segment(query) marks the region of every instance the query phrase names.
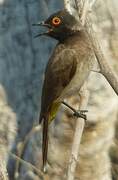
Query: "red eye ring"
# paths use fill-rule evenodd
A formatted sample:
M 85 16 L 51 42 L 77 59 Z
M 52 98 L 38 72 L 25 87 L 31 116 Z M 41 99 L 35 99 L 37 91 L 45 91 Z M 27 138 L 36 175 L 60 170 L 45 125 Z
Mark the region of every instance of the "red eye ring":
M 56 26 L 57 26 L 61 23 L 61 19 L 58 17 L 54 17 L 52 20 L 52 24 Z

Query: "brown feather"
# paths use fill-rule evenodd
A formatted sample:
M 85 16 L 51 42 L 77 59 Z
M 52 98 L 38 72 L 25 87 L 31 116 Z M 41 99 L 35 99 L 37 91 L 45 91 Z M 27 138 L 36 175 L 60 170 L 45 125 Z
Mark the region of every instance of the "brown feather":
M 46 172 L 46 165 L 47 159 L 48 145 L 48 116 L 47 114 L 43 121 L 43 142 L 42 147 L 43 161 L 43 172 Z

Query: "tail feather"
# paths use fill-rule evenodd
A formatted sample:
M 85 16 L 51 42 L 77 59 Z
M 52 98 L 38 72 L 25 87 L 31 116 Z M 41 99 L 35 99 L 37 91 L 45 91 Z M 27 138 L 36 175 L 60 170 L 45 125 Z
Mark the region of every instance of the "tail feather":
M 43 142 L 42 147 L 43 161 L 43 171 L 46 172 L 46 166 L 47 160 L 48 146 L 48 116 L 46 116 L 43 120 Z
M 43 120 L 43 117 L 41 113 L 40 112 L 39 123 L 40 124 L 41 124 Z

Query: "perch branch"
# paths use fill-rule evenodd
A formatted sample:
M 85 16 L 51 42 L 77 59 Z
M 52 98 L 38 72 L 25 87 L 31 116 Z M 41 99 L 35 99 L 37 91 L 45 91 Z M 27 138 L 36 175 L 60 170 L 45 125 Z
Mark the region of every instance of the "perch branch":
M 80 21 L 81 21 L 82 25 L 85 25 L 85 22 L 87 22 L 87 26 L 86 24 L 87 29 L 86 29 L 89 34 L 90 40 L 92 42 L 93 48 L 95 55 L 100 67 L 100 71 L 104 76 L 117 94 L 118 94 L 118 80 L 115 74 L 112 70 L 107 61 L 101 49 L 98 41 L 94 32 L 92 28 L 90 19 L 88 18 L 87 17 L 89 12 L 96 1 L 97 0 L 92 0 L 91 2 L 87 0 L 64 0 L 65 6 L 65 7 L 74 17 Z M 73 180 L 75 175 L 75 173 L 78 157 L 80 145 L 80 143 L 84 127 L 85 124 L 84 119 L 80 118 L 78 118 L 76 123 L 76 127 L 73 141 L 71 154 L 69 162 L 68 170 L 67 175 L 67 179 L 69 180 Z M 85 109 L 85 107 L 87 104 L 88 100 L 88 96 L 86 92 L 86 88 L 84 87 L 85 88 L 81 96 L 81 108 Z
M 67 180 L 74 180 L 76 167 L 77 164 L 79 151 L 80 145 L 81 140 L 84 128 L 85 122 L 86 121 L 82 118 L 77 118 L 75 129 L 75 131 L 73 141 L 72 147 L 71 154 L 68 167 L 67 176 Z M 87 4 L 85 0 L 84 1 L 80 0 L 75 0 L 75 2 L 73 0 L 71 1 L 65 0 L 65 6 L 68 11 L 78 19 L 81 21 L 82 25 L 84 26 L 85 23 L 89 5 L 89 1 L 87 0 Z M 86 85 L 84 85 L 80 93 L 80 108 L 85 110 L 88 102 L 88 93 L 86 89 Z M 76 10 L 73 10 L 75 6 Z M 74 2 L 74 4 L 72 3 Z M 78 18 L 77 17 L 78 14 Z
M 82 118 L 77 118 L 76 123 L 74 136 L 73 141 L 72 147 L 71 154 L 69 162 L 67 176 L 67 180 L 73 180 L 75 175 L 76 166 L 78 161 L 78 157 L 80 146 L 81 138 L 83 133 L 85 122 L 86 121 Z M 88 101 L 88 90 L 87 92 L 86 88 L 87 90 L 86 85 L 85 83 L 84 85 L 80 91 L 80 105 L 79 109 L 81 110 L 82 109 L 86 109 L 86 108 Z

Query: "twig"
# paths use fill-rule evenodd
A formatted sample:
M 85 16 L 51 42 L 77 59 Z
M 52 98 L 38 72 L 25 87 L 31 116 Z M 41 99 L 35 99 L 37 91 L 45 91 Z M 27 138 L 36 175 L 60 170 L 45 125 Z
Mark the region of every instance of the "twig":
M 99 44 L 99 40 L 98 42 L 96 34 L 92 28 L 91 22 L 90 18 L 87 18 L 87 16 L 89 16 L 87 13 L 94 4 L 96 1 L 97 0 L 93 0 L 90 4 L 90 0 L 89 3 L 89 7 L 87 4 L 85 7 L 85 5 L 83 6 L 82 3 L 83 1 L 84 3 L 84 0 L 82 1 L 83 0 L 75 0 L 76 1 L 72 0 L 65 0 L 65 7 L 66 8 L 68 9 L 68 7 L 70 8 L 69 11 L 74 16 L 75 16 L 79 13 L 75 12 L 79 10 L 79 12 L 84 12 L 84 15 L 81 14 L 81 17 L 78 17 L 78 19 L 84 22 L 85 22 L 85 19 L 87 19 L 87 24 L 86 26 L 88 34 L 89 32 L 90 41 L 91 41 L 93 46 L 93 50 L 95 54 L 97 60 L 100 67 L 100 70 L 101 72 L 109 83 L 116 93 L 118 96 L 118 78 L 117 76 L 108 63 Z M 75 7 L 72 4 L 75 3 L 76 2 L 77 5 L 79 5 L 76 9 L 73 10 L 69 5 L 70 3 L 72 6 L 73 8 Z M 86 10 L 82 11 L 83 7 L 85 9 Z M 88 4 L 88 0 L 86 1 L 85 1 Z M 68 6 L 66 6 L 67 5 L 68 3 Z M 80 1 L 80 3 L 78 2 Z M 76 18 L 77 20 L 77 17 Z
M 82 26 L 84 26 L 86 21 L 86 17 L 90 8 L 89 0 L 85 0 L 84 3 L 81 16 L 80 18 Z
M 94 52 L 100 67 L 100 70 L 101 72 L 105 77 L 116 93 L 117 95 L 118 93 L 118 80 L 114 72 L 113 72 L 103 54 L 97 39 L 96 40 L 96 35 L 93 30 L 90 21 L 91 23 L 90 19 L 88 20 L 86 16 L 87 16 L 87 12 L 89 12 L 96 1 L 96 0 L 89 1 L 89 5 L 83 6 L 82 2 L 85 2 L 81 0 L 76 0 L 73 2 L 74 0 L 65 0 L 65 9 L 66 7 L 67 11 L 69 6 L 69 11 L 72 15 L 76 17 L 80 12 L 85 13 L 78 17 L 78 19 L 82 21 L 84 26 L 85 19 L 86 21 L 87 19 L 87 31 L 89 34 L 90 40 L 92 43 Z M 78 118 L 76 123 L 76 127 L 75 131 L 74 138 L 72 146 L 72 152 L 70 157 L 68 169 L 67 176 L 67 180 L 73 180 L 75 175 L 76 166 L 78 158 L 80 143 L 84 127 L 84 123 L 85 125 L 84 119 L 80 118 Z M 85 87 L 81 96 L 81 108 L 86 109 L 85 108 L 85 104 L 86 106 L 88 101 L 88 96 L 86 92 Z M 74 8 L 73 4 L 74 3 L 78 6 Z M 80 6 L 77 5 L 80 4 Z M 72 9 L 71 7 L 72 5 Z M 84 6 L 84 10 L 83 8 Z M 88 3 L 88 0 L 87 1 Z M 84 105 L 84 108 L 83 107 Z
M 67 10 L 70 14 L 74 15 L 75 18 L 79 21 L 81 14 L 81 12 L 82 8 L 77 8 L 83 6 L 82 0 L 77 1 L 79 0 L 64 0 L 64 5 Z
M 31 163 L 27 162 L 16 155 L 11 152 L 8 152 L 13 158 L 18 160 L 18 161 L 26 166 L 31 169 L 31 170 L 36 172 L 39 176 L 43 176 L 43 173 L 33 165 Z
M 26 136 L 23 142 L 20 142 L 20 147 L 18 149 L 18 158 L 16 158 L 17 162 L 16 160 L 15 174 L 15 177 L 17 177 L 19 169 L 20 164 L 22 159 L 21 158 L 25 149 L 26 146 L 30 139 L 33 135 L 35 133 L 40 131 L 41 127 L 40 125 L 33 127 L 31 130 Z
M 81 138 L 83 133 L 85 122 L 86 121 L 82 118 L 77 118 L 76 125 L 72 147 L 72 149 L 70 158 L 69 163 L 67 175 L 67 180 L 73 180 L 75 175 L 75 173 L 78 157 L 80 145 Z M 89 5 L 89 3 L 85 4 L 83 0 L 75 0 L 75 2 L 76 6 L 77 6 L 75 11 L 70 7 L 72 6 L 69 6 L 69 2 L 71 2 L 72 5 L 72 1 L 70 1 L 65 0 L 65 6 L 68 10 L 68 6 L 69 8 L 69 13 L 71 10 L 71 14 L 73 14 L 76 18 L 77 19 L 76 15 L 79 14 L 78 20 L 79 19 L 82 23 L 82 25 L 84 25 L 86 20 L 86 16 L 88 11 Z M 82 109 L 86 109 L 86 107 L 88 100 L 88 93 L 86 92 L 86 88 L 84 84 L 83 90 L 82 88 L 80 99 L 81 98 L 80 108 Z M 88 0 L 87 1 L 88 3 Z
M 90 20 L 91 19 L 87 20 L 87 27 L 89 35 L 90 35 L 90 39 L 92 43 L 94 52 L 97 60 L 100 67 L 100 71 L 102 75 L 103 74 L 106 79 L 109 83 L 116 93 L 118 96 L 118 78 L 117 76 L 108 63 L 102 51 L 98 41 L 97 36 L 93 29 L 92 28 L 90 21 Z
M 73 180 L 75 175 L 76 166 L 78 161 L 78 156 L 80 147 L 80 143 L 84 128 L 85 122 L 86 121 L 82 118 L 77 118 L 76 123 L 74 136 L 73 141 L 71 154 L 69 162 L 68 170 L 67 175 L 67 180 Z M 86 108 L 88 101 L 88 91 L 86 90 L 86 86 L 84 83 L 84 87 L 83 85 L 81 92 L 80 90 L 80 109 L 86 109 Z

